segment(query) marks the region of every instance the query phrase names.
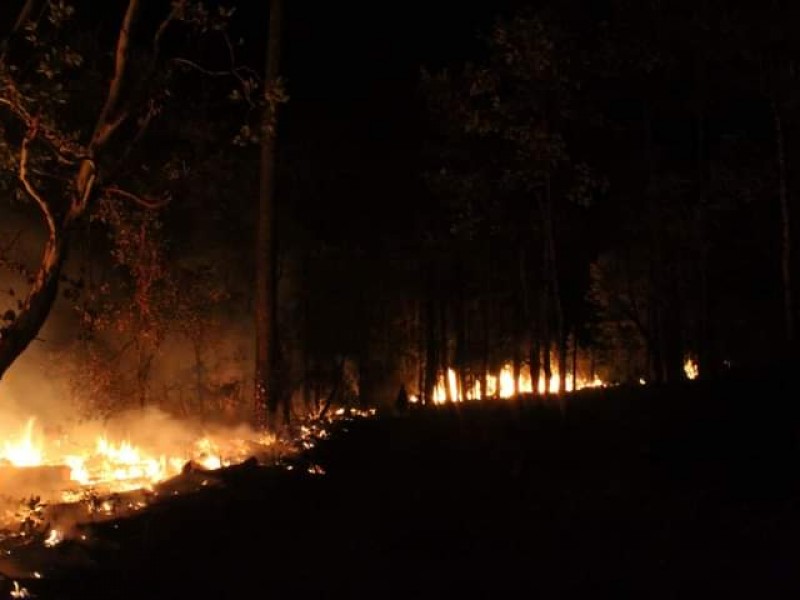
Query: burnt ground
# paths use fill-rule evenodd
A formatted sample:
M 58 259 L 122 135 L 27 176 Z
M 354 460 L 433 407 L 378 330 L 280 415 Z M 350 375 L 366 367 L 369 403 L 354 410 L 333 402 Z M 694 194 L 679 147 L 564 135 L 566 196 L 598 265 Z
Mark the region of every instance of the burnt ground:
M 529 402 L 492 402 L 351 422 L 311 453 L 326 475 L 309 475 L 305 469 L 245 468 L 230 471 L 224 488 L 179 497 L 130 518 L 95 526 L 86 545 L 60 544 L 51 553 L 83 552 L 95 565 L 46 573 L 44 580 L 20 582 L 40 598 L 343 598 L 558 597 L 668 598 L 744 596 L 795 597 L 800 588 L 800 497 L 798 493 L 800 413 L 786 380 L 739 377 L 723 382 L 650 388 L 595 390 L 576 394 L 564 412 Z

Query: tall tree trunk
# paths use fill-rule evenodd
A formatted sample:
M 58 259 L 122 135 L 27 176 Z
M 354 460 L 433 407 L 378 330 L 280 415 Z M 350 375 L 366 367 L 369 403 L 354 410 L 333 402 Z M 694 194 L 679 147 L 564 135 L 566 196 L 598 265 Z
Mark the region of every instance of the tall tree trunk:
M 491 310 L 492 288 L 492 248 L 491 239 L 487 234 L 486 249 L 486 261 L 484 294 L 481 299 L 481 317 L 483 333 L 482 337 L 481 384 L 481 399 L 487 399 L 489 394 L 491 339 Z
M 557 345 L 559 377 L 556 393 L 562 393 L 565 368 L 564 325 L 563 311 L 558 276 L 553 212 L 550 179 L 549 175 L 545 175 L 545 182 L 544 191 L 540 198 L 540 210 L 544 235 L 543 262 L 543 273 L 546 284 L 545 288 L 549 293 L 548 301 L 552 303 L 553 315 L 555 319 L 555 340 Z M 549 384 L 552 373 L 550 354 L 552 346 L 552 336 L 550 332 L 549 320 L 546 315 L 544 324 L 546 328 L 545 365 L 546 389 L 549 394 Z
M 467 327 L 465 293 L 465 273 L 462 260 L 459 256 L 456 277 L 456 284 L 457 288 L 455 300 L 454 314 L 455 324 L 455 347 L 454 366 L 456 377 L 457 397 L 466 401 L 465 373 L 466 369 L 467 347 Z
M 417 398 L 420 403 L 424 402 L 426 389 L 425 384 L 425 368 L 427 363 L 426 356 L 426 341 L 424 333 L 424 325 L 425 321 L 424 314 L 424 302 L 418 298 L 415 303 L 415 327 L 414 329 L 417 342 Z
M 311 293 L 310 284 L 310 258 L 307 253 L 302 260 L 302 288 L 303 298 L 301 306 L 302 308 L 302 334 L 303 338 L 302 351 L 303 379 L 303 386 L 302 390 L 304 410 L 308 415 L 313 411 L 312 400 L 312 383 L 315 379 L 314 374 L 314 361 L 311 350 L 311 329 L 311 312 L 310 297 Z
M 566 382 L 568 370 L 567 353 L 567 336 L 562 332 L 559 339 L 558 352 L 558 370 L 559 374 L 558 385 L 558 393 L 563 394 L 566 390 Z
M 706 70 L 704 60 L 697 60 L 697 102 L 695 119 L 696 123 L 696 169 L 698 201 L 694 217 L 694 241 L 698 246 L 698 256 L 697 267 L 699 279 L 698 285 L 697 357 L 700 376 L 714 376 L 714 362 L 712 355 L 712 349 L 709 289 L 709 244 L 705 227 L 708 198 L 708 168 L 706 132 L 705 95 Z
M 535 344 L 534 340 L 535 334 L 534 319 L 531 307 L 531 294 L 528 267 L 526 257 L 525 247 L 520 245 L 519 268 L 520 286 L 522 298 L 522 318 L 528 331 L 528 351 L 529 371 L 531 382 L 531 391 L 534 396 L 538 393 L 539 360 L 537 355 L 534 359 L 533 349 Z
M 659 283 L 662 269 L 660 234 L 652 189 L 655 177 L 655 162 L 653 148 L 653 134 L 651 104 L 646 99 L 642 106 L 642 140 L 645 178 L 644 194 L 645 208 L 645 222 L 649 235 L 649 259 L 647 275 L 647 305 L 646 310 L 649 336 L 644 336 L 647 350 L 648 375 L 649 381 L 658 383 L 664 381 L 664 369 L 663 328 L 661 304 L 662 300 Z
M 513 362 L 514 396 L 518 397 L 521 391 L 520 383 L 524 334 L 529 320 L 528 309 L 526 266 L 525 248 L 523 240 L 518 240 L 516 246 L 517 261 L 519 277 L 518 285 L 514 294 L 513 302 L 514 306 L 514 319 L 512 324 Z
M 556 393 L 561 394 L 564 388 L 566 368 L 566 340 L 564 326 L 563 304 L 561 296 L 557 263 L 555 234 L 554 227 L 553 204 L 551 192 L 550 177 L 546 174 L 544 227 L 547 245 L 546 256 L 549 264 L 548 271 L 554 311 L 556 332 L 556 338 L 558 345 L 558 364 L 559 378 Z
M 483 331 L 482 339 L 481 376 L 481 399 L 488 399 L 489 391 L 490 363 L 490 333 L 491 329 L 490 316 L 490 299 L 489 295 L 490 291 L 488 287 L 485 291 L 485 295 L 481 300 L 482 327 Z
M 434 284 L 434 276 L 429 276 L 427 295 L 425 302 L 425 329 L 426 335 L 425 376 L 424 399 L 426 405 L 432 405 L 434 402 L 434 394 L 436 386 L 439 360 L 438 351 L 438 339 L 436 333 L 437 329 L 436 306 L 436 290 Z
M 577 391 L 578 371 L 577 367 L 578 353 L 578 344 L 577 325 L 573 326 L 572 343 L 572 391 Z
M 529 350 L 529 357 L 533 394 L 540 394 L 539 387 L 539 382 L 542 377 L 542 351 L 541 336 L 532 323 L 530 334 L 531 336 Z M 532 317 L 531 322 L 533 323 L 536 320 Z
M 550 299 L 547 284 L 544 284 L 541 289 L 540 298 L 540 329 L 542 333 L 541 338 L 542 371 L 544 378 L 543 395 L 550 395 L 550 383 L 552 376 L 551 351 L 551 333 L 549 309 Z
M 778 196 L 780 207 L 781 237 L 781 270 L 783 293 L 783 313 L 786 353 L 790 356 L 794 351 L 794 330 L 795 326 L 794 321 L 791 269 L 791 227 L 785 154 L 785 137 L 781 113 L 777 103 L 773 98 L 771 105 L 776 141 L 776 163 L 778 174 Z
M 447 314 L 448 306 L 443 293 L 441 284 L 440 286 L 439 309 L 439 324 L 440 328 L 439 333 L 440 337 L 439 346 L 440 363 L 439 367 L 439 371 L 442 375 L 444 381 L 445 393 L 447 403 L 451 403 L 454 401 L 449 378 L 449 374 L 450 360 L 448 342 L 448 323 Z
M 276 371 L 279 350 L 276 332 L 278 294 L 277 267 L 276 184 L 276 143 L 277 105 L 268 97 L 263 116 L 260 167 L 260 186 L 256 244 L 255 321 L 256 329 L 255 388 L 255 422 L 257 427 L 275 426 L 280 397 Z M 279 82 L 281 39 L 282 0 L 270 0 L 267 50 L 265 74 L 265 89 L 268 96 Z

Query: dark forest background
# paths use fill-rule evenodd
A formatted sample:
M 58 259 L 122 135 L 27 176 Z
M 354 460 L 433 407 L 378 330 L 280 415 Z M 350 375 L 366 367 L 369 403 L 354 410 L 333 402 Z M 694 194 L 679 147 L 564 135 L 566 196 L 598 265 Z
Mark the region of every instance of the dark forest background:
M 574 371 L 579 377 L 623 384 L 683 379 L 686 359 L 696 362 L 701 377 L 778 364 L 793 354 L 796 265 L 792 221 L 797 209 L 798 72 L 797 10 L 792 2 L 573 0 L 565 2 L 505 2 L 470 8 L 450 3 L 407 3 L 390 8 L 286 2 L 283 72 L 288 99 L 278 114 L 277 222 L 279 235 L 281 393 L 297 414 L 336 393 L 342 402 L 390 403 L 400 383 L 426 398 L 443 368 L 454 367 L 463 387 L 484 386 L 483 376 L 507 364 L 544 374 Z M 117 179 L 144 196 L 170 199 L 155 210 L 109 196 L 83 223 L 74 239 L 59 299 L 45 329 L 3 381 L 23 396 L 33 373 L 45 373 L 62 399 L 68 391 L 91 413 L 151 403 L 180 414 L 238 420 L 249 414 L 252 395 L 254 232 L 258 192 L 257 106 L 242 97 L 242 80 L 208 74 L 232 69 L 220 39 L 196 33 L 202 18 L 217 20 L 235 43 L 237 63 L 261 74 L 268 15 L 243 2 L 230 17 L 210 2 L 206 16 L 187 18 L 167 49 L 202 69 L 164 59 L 165 76 L 146 92 L 160 107 L 146 138 L 127 151 Z M 75 133 L 102 98 L 124 2 L 109 2 L 101 10 L 76 1 L 75 10 L 58 22 L 44 18 L 34 41 L 3 60 L 34 65 L 26 81 Z M 39 215 L 20 189 L 17 173 L 21 132 L 0 106 L 0 271 L 4 318 L 10 320 L 44 241 Z M 12 22 L 17 8 L 3 3 L 0 23 Z M 139 27 L 153 29 L 156 13 Z

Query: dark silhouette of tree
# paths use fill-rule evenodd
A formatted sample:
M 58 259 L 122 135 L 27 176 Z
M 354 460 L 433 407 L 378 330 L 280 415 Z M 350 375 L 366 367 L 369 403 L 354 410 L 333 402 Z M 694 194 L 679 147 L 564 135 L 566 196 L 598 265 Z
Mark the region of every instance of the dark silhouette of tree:
M 280 74 L 281 50 L 282 0 L 271 0 L 270 5 L 267 51 L 265 73 L 265 106 L 263 116 L 261 147 L 259 207 L 257 221 L 255 301 L 256 344 L 255 375 L 255 419 L 258 426 L 276 426 L 276 417 L 282 393 L 279 386 L 281 362 L 278 327 L 278 228 L 276 224 L 276 141 L 279 104 L 285 100 Z M 283 419 L 288 424 L 291 412 L 287 400 L 284 404 Z

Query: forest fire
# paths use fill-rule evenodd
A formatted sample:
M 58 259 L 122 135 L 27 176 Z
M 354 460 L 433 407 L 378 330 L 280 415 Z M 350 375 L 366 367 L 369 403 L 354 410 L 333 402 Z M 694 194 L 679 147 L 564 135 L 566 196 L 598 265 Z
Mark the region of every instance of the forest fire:
M 145 488 L 179 474 L 189 462 L 207 470 L 213 470 L 241 462 L 253 454 L 256 447 L 268 448 L 276 439 L 270 436 L 250 439 L 202 436 L 188 443 L 178 444 L 168 449 L 134 444 L 130 439 L 115 440 L 104 434 L 99 434 L 90 442 L 77 442 L 68 435 L 47 437 L 34 418 L 30 418 L 17 434 L 9 436 L 0 446 L 0 493 L 9 496 L 9 488 L 22 487 L 24 481 L 31 481 L 21 475 L 39 469 L 41 475 L 47 474 L 44 479 L 37 477 L 35 482 L 47 491 L 61 494 L 64 499 L 76 488 L 92 487 L 107 493 L 116 493 Z M 26 493 L 32 490 L 12 489 L 13 492 Z M 179 445 L 183 445 L 183 451 L 179 452 Z
M 497 375 L 486 375 L 486 397 L 507 399 L 514 397 L 516 393 L 527 394 L 533 393 L 533 384 L 528 365 L 524 365 L 520 368 L 520 372 L 515 391 L 515 384 L 512 366 L 506 363 Z M 440 374 L 433 396 L 435 404 L 445 404 L 449 398 L 456 402 L 478 400 L 482 399 L 481 382 L 476 380 L 465 390 L 460 389 L 456 372 L 449 367 L 446 382 L 444 376 Z M 600 387 L 606 384 L 596 376 L 589 380 L 578 375 L 574 383 L 572 374 L 567 373 L 564 389 L 568 392 L 589 387 Z M 544 375 L 540 375 L 537 387 L 537 394 L 556 393 L 560 386 L 560 374 L 554 370 L 546 390 L 546 383 Z

